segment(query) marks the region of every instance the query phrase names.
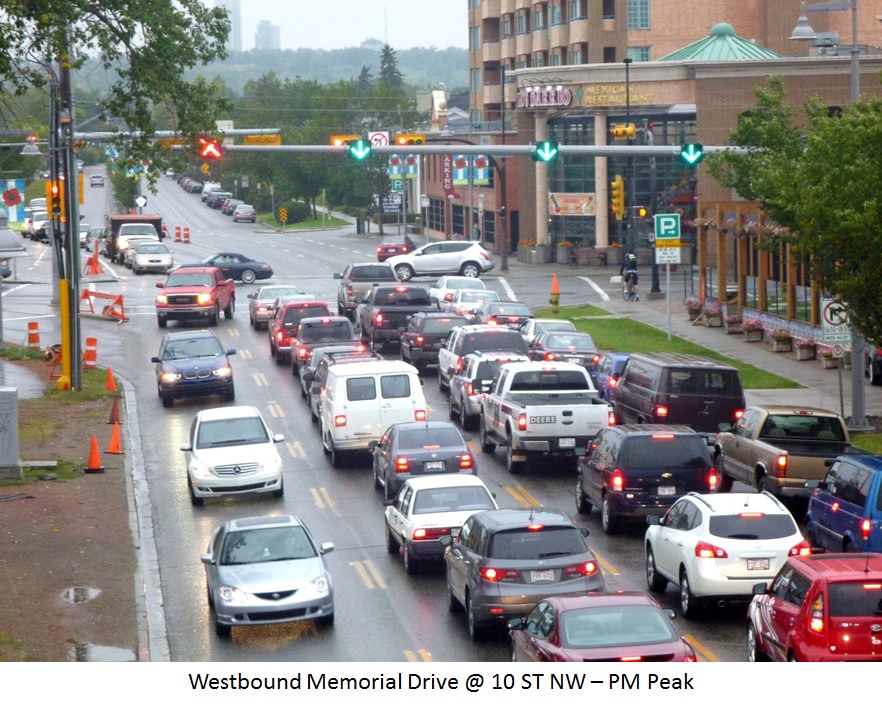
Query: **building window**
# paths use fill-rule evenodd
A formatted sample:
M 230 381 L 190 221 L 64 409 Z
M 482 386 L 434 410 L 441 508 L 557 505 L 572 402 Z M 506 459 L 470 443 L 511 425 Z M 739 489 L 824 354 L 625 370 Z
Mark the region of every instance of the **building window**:
M 470 71 L 470 88 L 471 92 L 479 92 L 482 88 L 482 68 L 475 68 Z
M 562 52 L 559 50 L 553 53 L 552 58 L 552 66 L 563 66 L 563 57 Z
M 603 47 L 603 63 L 616 63 L 616 47 Z
M 603 4 L 602 13 L 603 19 L 607 20 L 611 19 L 615 19 L 615 0 L 603 0 Z
M 538 31 L 544 28 L 545 24 L 544 20 L 545 18 L 545 10 L 544 6 L 540 5 L 534 10 L 533 19 L 533 31 Z
M 569 65 L 579 65 L 583 63 L 583 57 L 581 47 L 575 47 L 570 50 L 570 56 Z
M 484 243 L 493 244 L 495 241 L 495 236 L 496 214 L 495 210 L 491 210 L 485 209 L 483 217 L 483 230 L 482 234 Z
M 430 198 L 428 207 L 425 210 L 425 226 L 429 229 L 441 232 L 445 232 L 445 200 L 437 198 Z
M 627 0 L 627 24 L 629 30 L 648 30 L 651 28 L 650 21 L 650 4 L 649 0 Z
M 547 52 L 536 52 L 533 59 L 533 66 L 534 68 L 546 66 L 546 60 Z
M 640 47 L 629 47 L 627 51 L 628 58 L 629 58 L 634 62 L 647 62 L 651 60 L 650 55 L 650 47 L 646 46 Z
M 529 57 L 522 57 L 518 59 L 518 69 L 530 68 L 530 62 Z
M 513 37 L 513 17 L 510 13 L 503 16 L 502 25 L 502 37 L 504 38 Z
M 470 48 L 473 50 L 478 50 L 481 46 L 481 25 L 476 25 L 471 28 L 470 35 Z
M 569 5 L 569 17 L 570 21 L 587 19 L 587 0 L 570 0 Z
M 529 16 L 524 12 L 520 12 L 517 17 L 517 34 L 522 35 L 527 33 L 530 31 L 529 24 Z
M 554 4 L 551 9 L 551 26 L 558 26 L 562 24 L 562 8 L 560 4 Z

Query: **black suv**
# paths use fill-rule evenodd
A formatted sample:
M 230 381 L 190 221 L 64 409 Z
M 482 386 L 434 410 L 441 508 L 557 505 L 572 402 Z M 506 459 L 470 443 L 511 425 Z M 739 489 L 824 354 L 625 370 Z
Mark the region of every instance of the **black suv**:
M 691 492 L 704 493 L 716 492 L 719 486 L 719 477 L 714 468 L 709 449 L 703 437 L 687 426 L 642 424 L 615 426 L 602 429 L 589 444 L 586 455 L 580 458 L 575 493 L 576 508 L 579 513 L 590 513 L 593 507 L 600 508 L 602 527 L 605 533 L 611 533 L 624 521 L 645 521 L 646 516 L 664 514 L 677 499 Z
M 232 402 L 235 398 L 233 371 L 228 358 L 237 352 L 233 349 L 224 349 L 214 332 L 207 330 L 194 330 L 166 333 L 162 340 L 158 355 L 151 358 L 155 368 L 158 394 L 164 407 L 172 407 L 175 398 L 218 395 L 224 400 Z
M 400 355 L 402 360 L 409 363 L 422 370 L 429 364 L 437 364 L 440 349 L 449 336 L 452 329 L 467 323 L 467 319 L 463 316 L 444 312 L 418 312 L 412 316 L 406 329 L 401 333 L 400 344 Z
M 353 326 L 349 319 L 342 316 L 304 318 L 300 321 L 295 340 L 292 341 L 290 355 L 292 367 L 292 375 L 298 376 L 301 362 L 306 360 L 312 348 L 329 345 L 335 343 L 358 342 Z

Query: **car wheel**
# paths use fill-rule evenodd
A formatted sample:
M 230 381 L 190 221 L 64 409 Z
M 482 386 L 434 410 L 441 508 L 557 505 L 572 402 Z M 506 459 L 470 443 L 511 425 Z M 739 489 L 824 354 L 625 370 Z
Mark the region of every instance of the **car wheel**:
M 405 282 L 410 281 L 414 275 L 414 271 L 410 265 L 405 264 L 401 264 L 395 268 L 396 275 L 400 281 Z
M 329 455 L 330 451 L 329 438 L 326 427 L 323 421 L 321 422 L 320 429 L 322 441 L 322 447 L 324 454 Z
M 233 319 L 234 314 L 235 310 L 235 298 L 233 297 L 228 305 L 224 310 L 224 315 L 225 319 L 229 320 Z
M 159 393 L 163 408 L 172 408 L 174 404 L 174 399 L 171 393 L 165 391 L 160 388 Z
M 232 387 L 224 393 L 224 400 L 230 402 L 235 401 L 235 389 L 236 388 Z
M 787 661 L 790 662 L 798 662 L 798 660 L 794 652 L 789 652 L 791 653 L 788 653 Z
M 466 414 L 464 410 L 461 407 L 460 412 L 461 427 L 465 430 L 473 430 L 477 428 L 478 424 L 478 416 Z
M 697 616 L 698 610 L 698 603 L 691 590 L 686 571 L 683 568 L 680 578 L 680 606 L 683 617 L 689 619 L 693 619 Z
M 231 626 L 224 624 L 219 622 L 216 610 L 213 613 L 214 630 L 219 637 L 226 638 L 231 635 Z
M 721 454 L 714 459 L 714 467 L 719 479 L 719 492 L 727 493 L 731 491 L 733 487 L 734 481 L 731 476 L 726 474 L 724 468 L 724 462 L 723 455 Z
M 460 605 L 452 590 L 450 579 L 448 573 L 446 581 L 446 602 L 449 613 L 459 611 Z
M 509 644 L 509 662 L 517 662 L 516 650 L 514 644 L 510 639 Z
M 275 346 L 272 341 L 271 337 L 269 348 L 271 358 L 276 356 L 276 350 Z
M 338 469 L 343 466 L 343 453 L 336 449 L 332 440 L 330 446 L 330 460 L 333 468 Z
M 761 493 L 765 491 L 770 491 L 769 485 L 769 481 L 767 475 L 763 474 L 759 479 L 757 486 L 757 490 Z
M 615 532 L 617 527 L 617 522 L 613 514 L 612 502 L 608 494 L 604 494 L 601 507 L 601 523 L 604 533 L 611 534 Z
M 385 524 L 386 547 L 388 554 L 398 554 L 400 547 L 388 523 Z
M 403 561 L 406 574 L 413 575 L 418 572 L 418 562 L 412 555 L 410 550 L 405 543 L 403 547 Z
M 281 351 L 277 349 L 274 356 L 276 365 L 280 366 L 287 362 L 286 355 L 281 352 Z M 293 375 L 293 369 L 292 372 Z
M 843 552 L 850 553 L 856 553 L 860 552 L 859 547 L 852 542 L 847 539 L 843 545 Z
M 479 265 L 473 262 L 468 262 L 463 264 L 459 273 L 463 276 L 471 278 L 479 278 L 481 270 Z
M 218 324 L 220 316 L 220 311 L 219 304 L 215 304 L 214 309 L 209 319 L 209 327 L 216 327 Z
M 282 481 L 278 489 L 272 491 L 272 496 L 277 499 L 280 499 L 284 497 L 284 482 Z
M 489 454 L 495 453 L 496 446 L 495 443 L 491 442 L 487 437 L 484 419 L 482 414 L 479 421 L 479 433 L 482 452 Z
M 133 273 L 137 276 L 142 274 L 143 273 L 140 269 L 133 267 L 132 266 Z
M 320 629 L 324 629 L 332 627 L 334 624 L 335 619 L 335 615 L 332 611 L 332 613 L 324 616 L 318 617 L 315 620 L 316 626 Z
M 167 319 L 159 317 L 157 319 L 159 329 L 160 328 L 166 328 L 168 323 Z
M 438 376 L 438 381 L 439 391 L 442 393 L 449 392 L 450 388 L 449 381 L 445 383 L 443 373 L 442 375 L 441 371 L 439 367 Z
M 479 622 L 478 622 L 474 612 L 471 596 L 467 595 L 466 600 L 467 622 L 469 635 L 472 641 L 477 642 L 483 640 L 485 633 L 485 627 Z
M 524 471 L 526 463 L 522 460 L 514 461 L 513 456 L 512 439 L 509 435 L 506 450 L 506 467 L 508 472 L 513 475 L 519 474 Z
M 241 274 L 241 278 L 242 282 L 246 284 L 250 284 L 254 283 L 256 279 L 256 275 L 254 271 L 250 269 L 244 269 Z
M 758 637 L 754 626 L 752 622 L 747 624 L 747 658 L 748 662 L 759 662 L 766 661 L 769 659 L 759 646 Z
M 645 567 L 647 584 L 650 591 L 659 593 L 665 591 L 667 585 L 667 581 L 664 577 L 660 576 L 657 570 L 653 551 L 651 546 L 647 545 L 646 550 L 646 563 Z
M 456 411 L 454 404 L 454 395 L 452 392 L 449 394 L 448 405 L 448 415 L 451 420 L 456 420 L 459 415 Z
M 592 504 L 587 499 L 584 493 L 583 488 L 582 476 L 580 472 L 576 480 L 574 495 L 575 495 L 575 503 L 577 512 L 586 515 L 592 513 Z
M 384 500 L 393 500 L 396 496 L 397 490 L 392 484 L 387 477 L 383 485 L 384 495 Z

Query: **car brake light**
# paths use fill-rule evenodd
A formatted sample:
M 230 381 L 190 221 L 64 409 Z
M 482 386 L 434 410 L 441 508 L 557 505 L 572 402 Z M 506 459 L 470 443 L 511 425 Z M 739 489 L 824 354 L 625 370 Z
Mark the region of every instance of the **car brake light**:
M 713 470 L 711 470 L 708 475 L 708 485 L 710 490 L 714 491 L 718 489 L 719 485 L 719 475 Z
M 496 320 L 494 319 L 489 319 L 487 322 L 488 325 L 495 326 L 498 324 Z
M 623 656 L 619 658 L 619 662 L 642 662 L 642 656 Z
M 396 290 L 397 292 L 402 293 L 408 292 L 406 291 L 409 290 L 405 287 L 397 287 Z
M 383 318 L 384 320 L 382 313 L 378 313 L 375 317 L 375 320 L 376 324 L 381 325 L 383 322 Z
M 301 348 L 299 351 L 299 355 L 301 359 L 306 358 L 309 352 L 306 348 Z
M 452 300 L 455 294 L 449 293 L 445 295 L 444 300 L 448 302 Z
M 416 421 L 424 421 L 427 419 L 427 415 L 426 410 L 422 409 L 417 409 L 414 416 Z
M 789 550 L 788 556 L 806 556 L 812 554 L 812 549 L 810 544 L 807 540 L 803 540 Z
M 661 417 L 667 417 L 668 413 L 668 408 L 665 406 L 657 406 L 655 409 L 655 415 Z
M 518 417 L 517 423 L 519 431 L 523 431 L 527 429 L 527 417 L 525 413 L 521 413 Z
M 608 414 L 608 426 L 612 426 L 616 425 L 616 420 L 614 411 L 610 410 Z
M 600 360 L 600 356 L 599 354 L 595 354 L 592 358 L 592 363 L 596 365 Z
M 461 357 L 457 359 L 457 364 L 456 362 L 455 369 L 456 373 L 458 373 L 462 370 L 463 366 L 463 360 Z
M 409 471 L 409 465 L 407 457 L 397 457 L 395 461 L 395 469 L 396 473 L 405 473 Z
M 342 427 L 346 425 L 347 421 L 346 415 L 336 415 L 334 418 L 334 424 L 338 427 Z
M 257 311 L 257 312 L 261 313 L 265 313 L 268 312 L 268 308 L 265 306 L 258 306 Z
M 358 352 L 364 352 L 366 349 L 364 345 L 362 344 L 358 344 L 355 351 Z
M 554 361 L 556 355 L 552 352 L 547 352 L 545 356 L 545 360 L 548 361 Z
M 624 487 L 624 477 L 622 473 L 619 469 L 615 469 L 611 476 L 609 481 L 611 488 L 615 491 L 621 491 Z
M 414 341 L 417 346 L 422 346 L 425 339 L 421 336 L 417 336 Z
M 377 247 L 377 252 L 380 253 L 382 252 L 382 247 Z
M 544 525 L 540 524 L 530 524 L 526 527 L 528 531 L 537 532 L 541 531 L 544 529 Z
M 464 305 L 459 307 L 458 311 L 460 315 L 464 315 L 468 312 L 468 308 Z
M 489 261 L 489 257 L 486 253 L 482 252 L 480 254 L 485 260 Z
M 276 336 L 278 341 L 283 341 L 284 339 L 284 332 L 280 330 L 280 331 L 277 332 Z
M 467 384 L 465 387 L 466 394 L 469 396 L 474 396 L 475 392 L 473 384 Z
M 473 462 L 472 458 L 470 454 L 465 454 L 460 457 L 460 469 L 471 469 L 473 466 Z
M 500 569 L 492 567 L 485 567 L 480 570 L 481 577 L 486 580 L 491 582 L 508 581 L 518 579 L 522 576 L 520 570 L 510 569 Z
M 352 298 L 354 294 L 353 288 L 352 284 L 347 287 L 347 297 Z
M 744 409 L 738 409 L 740 410 L 736 410 L 734 415 L 735 415 L 736 420 L 741 419 L 744 413 Z
M 423 528 L 418 528 L 413 531 L 412 538 L 414 540 L 432 540 L 440 538 L 441 536 L 450 534 L 450 528 L 431 528 L 427 529 Z
M 862 541 L 869 541 L 870 537 L 871 527 L 871 521 L 868 519 L 864 519 L 861 524 L 861 537 Z
M 724 549 L 704 541 L 700 541 L 695 544 L 694 553 L 697 558 L 720 558 L 718 559 L 728 558 L 728 554 Z
M 786 454 L 780 454 L 776 460 L 775 467 L 775 471 L 776 477 L 781 478 L 785 478 L 787 473 L 788 457 Z
M 565 567 L 562 572 L 562 576 L 567 577 L 573 577 L 590 576 L 596 574 L 598 570 L 597 564 L 593 561 L 589 561 L 587 562 Z
M 614 388 L 616 387 L 618 382 L 616 378 L 614 377 L 609 377 L 607 381 L 608 386 Z
M 322 318 L 321 321 L 322 324 L 328 324 L 330 323 L 330 319 L 328 318 Z
M 818 595 L 812 604 L 809 622 L 809 629 L 813 632 L 819 634 L 824 633 L 824 604 L 823 595 Z

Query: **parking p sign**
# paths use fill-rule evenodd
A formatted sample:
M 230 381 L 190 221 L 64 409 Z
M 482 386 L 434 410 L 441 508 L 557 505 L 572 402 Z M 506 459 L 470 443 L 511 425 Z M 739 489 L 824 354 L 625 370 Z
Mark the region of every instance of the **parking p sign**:
M 681 235 L 680 224 L 680 215 L 676 213 L 670 214 L 660 214 L 654 216 L 654 227 L 656 240 L 679 240 Z

